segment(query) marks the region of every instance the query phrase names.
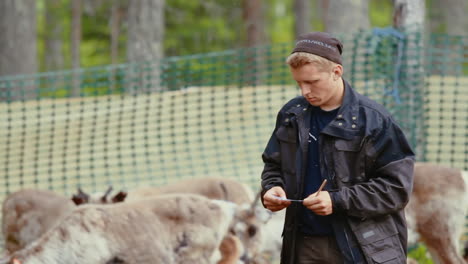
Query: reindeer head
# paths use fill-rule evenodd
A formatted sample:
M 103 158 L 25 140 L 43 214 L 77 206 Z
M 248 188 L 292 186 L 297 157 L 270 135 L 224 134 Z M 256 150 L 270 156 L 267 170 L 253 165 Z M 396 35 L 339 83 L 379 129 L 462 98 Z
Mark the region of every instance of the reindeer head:
M 111 198 L 109 198 L 109 195 L 112 191 L 112 186 L 109 186 L 105 193 L 95 193 L 90 195 L 82 191 L 81 188 L 78 188 L 78 194 L 73 195 L 72 200 L 76 205 L 87 204 L 85 203 L 100 204 L 106 204 L 122 202 L 124 201 L 127 195 L 127 193 L 123 191 L 120 191 Z
M 90 196 L 86 193 L 82 191 L 80 187 L 78 189 L 78 194 L 74 194 L 72 197 L 72 201 L 78 206 L 82 204 L 88 203 L 89 201 Z
M 262 228 L 271 217 L 271 212 L 259 205 L 260 194 L 259 192 L 251 204 L 246 204 L 239 206 L 234 220 L 229 233 L 238 237 L 245 249 L 244 254 L 242 257 L 243 261 L 247 263 L 251 263 L 251 259 L 258 254 L 260 244 L 261 246 L 263 233 Z
M 18 259 L 16 257 L 6 256 L 5 256 L 0 258 L 0 264 L 21 264 L 22 262 Z

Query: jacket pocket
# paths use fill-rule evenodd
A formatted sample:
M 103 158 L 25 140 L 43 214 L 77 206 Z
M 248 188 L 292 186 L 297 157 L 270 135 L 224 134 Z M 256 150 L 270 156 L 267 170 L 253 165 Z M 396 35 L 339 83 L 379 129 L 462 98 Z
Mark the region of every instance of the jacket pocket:
M 296 143 L 297 141 L 297 137 L 294 129 L 291 127 L 280 126 L 276 132 L 276 136 L 279 141 L 287 142 L 288 143 Z
M 350 184 L 364 181 L 365 177 L 364 172 L 364 160 L 361 156 L 361 152 L 363 143 L 363 137 L 358 136 L 348 140 L 340 139 L 336 139 L 334 143 L 334 168 L 336 177 L 340 181 L 346 186 Z
M 386 263 L 390 264 L 397 263 L 405 263 L 405 252 L 402 247 L 398 236 L 398 232 L 394 222 L 391 216 L 388 215 L 378 220 L 370 219 L 363 221 L 358 221 L 360 220 L 350 222 L 350 224 L 361 248 L 369 263 Z
M 360 137 L 354 137 L 353 139 L 349 140 L 345 140 L 339 139 L 335 141 L 335 148 L 339 151 L 343 151 L 356 152 L 360 150 L 362 145 L 362 138 Z
M 397 251 L 391 248 L 375 253 L 372 257 L 373 263 L 377 263 L 394 264 L 401 264 L 401 260 L 400 262 L 399 259 Z
M 294 179 L 296 170 L 295 167 L 296 163 L 295 161 L 296 157 L 297 143 L 297 131 L 292 125 L 291 121 L 289 121 L 279 127 L 275 133 L 275 135 L 279 143 L 279 150 L 281 157 L 281 165 L 282 175 L 287 186 L 295 186 L 287 183 L 288 179 Z M 289 190 L 284 190 L 287 192 Z

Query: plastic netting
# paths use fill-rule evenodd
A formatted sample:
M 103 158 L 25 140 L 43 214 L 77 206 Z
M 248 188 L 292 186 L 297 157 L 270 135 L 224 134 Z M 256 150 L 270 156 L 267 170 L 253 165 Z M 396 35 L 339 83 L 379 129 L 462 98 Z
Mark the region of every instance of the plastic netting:
M 166 58 L 162 61 L 120 65 L 0 78 L 0 147 L 0 198 L 17 189 L 29 187 L 51 189 L 67 194 L 74 192 L 79 185 L 89 191 L 103 191 L 111 184 L 116 189 L 129 189 L 135 186 L 151 184 L 158 185 L 187 177 L 214 176 L 233 177 L 258 188 L 263 164 L 260 156 L 273 128 L 277 111 L 288 100 L 299 93 L 284 61 L 294 43 L 282 44 L 183 57 Z M 344 77 L 360 92 L 385 105 L 400 123 L 417 152 L 418 160 L 434 162 L 468 170 L 468 36 L 431 35 L 429 40 L 423 40 L 419 34 L 410 35 L 392 30 L 377 30 L 339 36 L 344 44 Z

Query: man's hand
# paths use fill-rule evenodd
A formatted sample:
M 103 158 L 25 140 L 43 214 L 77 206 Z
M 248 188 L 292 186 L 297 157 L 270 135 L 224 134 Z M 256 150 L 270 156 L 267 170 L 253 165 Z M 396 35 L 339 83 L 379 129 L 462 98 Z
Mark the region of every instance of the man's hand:
M 303 204 L 304 206 L 318 215 L 329 215 L 333 213 L 332 203 L 330 195 L 327 191 L 321 191 L 316 197 L 317 193 L 314 193 L 310 195 L 305 199 L 304 198 Z
M 285 208 L 291 204 L 291 202 L 278 199 L 278 198 L 275 197 L 281 197 L 286 198 L 286 195 L 284 191 L 281 187 L 277 186 L 270 189 L 264 194 L 263 199 L 264 206 L 268 209 L 274 212 L 277 211 L 281 210 Z

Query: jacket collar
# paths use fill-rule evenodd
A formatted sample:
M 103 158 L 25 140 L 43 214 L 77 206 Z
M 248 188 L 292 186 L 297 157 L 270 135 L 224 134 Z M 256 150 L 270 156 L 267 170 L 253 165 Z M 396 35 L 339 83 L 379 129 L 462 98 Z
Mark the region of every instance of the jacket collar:
M 358 94 L 354 90 L 349 83 L 343 80 L 345 89 L 343 101 L 335 119 L 331 121 L 329 125 L 324 128 L 321 133 L 349 140 L 360 134 L 359 123 L 359 113 Z M 285 113 L 296 115 L 299 120 L 308 120 L 307 118 L 310 114 L 310 105 L 306 99 L 301 96 L 295 105 L 292 105 Z M 309 128 L 309 122 L 305 122 L 305 127 Z
M 345 89 L 343 101 L 335 119 L 330 122 L 322 131 L 322 133 L 332 136 L 341 138 L 349 140 L 356 136 L 360 135 L 359 114 L 359 101 L 357 92 L 353 89 L 349 83 L 343 80 Z

